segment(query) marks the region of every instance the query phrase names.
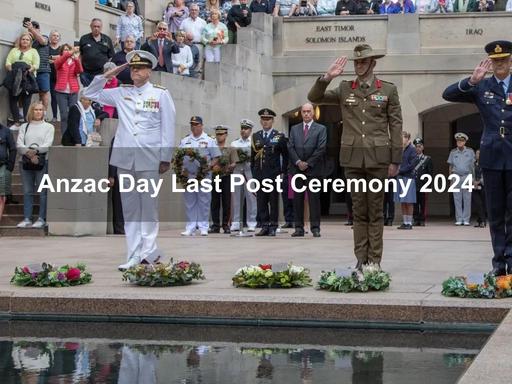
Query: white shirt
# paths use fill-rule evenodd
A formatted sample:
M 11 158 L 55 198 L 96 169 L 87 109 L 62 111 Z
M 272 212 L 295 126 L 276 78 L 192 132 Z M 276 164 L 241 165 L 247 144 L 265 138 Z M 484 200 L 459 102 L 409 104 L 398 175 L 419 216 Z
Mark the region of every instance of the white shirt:
M 203 30 L 207 25 L 206 21 L 199 17 L 197 17 L 194 21 L 190 16 L 183 21 L 181 25 L 181 29 L 187 33 L 192 33 L 193 37 L 193 43 L 201 43 L 201 35 Z
M 151 171 L 158 170 L 161 161 L 170 162 L 172 157 L 172 149 L 174 144 L 175 128 L 175 107 L 172 99 L 168 91 L 149 82 L 140 87 L 130 86 L 125 85 L 117 88 L 103 89 L 107 81 L 103 75 L 98 75 L 84 91 L 84 96 L 105 105 L 113 106 L 118 110 L 119 122 L 114 141 L 110 164 L 125 169 L 139 171 Z
M 24 123 L 20 127 L 17 139 L 17 150 L 23 155 L 32 147 L 42 153 L 48 152 L 49 147 L 53 145 L 54 135 L 54 127 L 52 124 L 42 121 L 32 121 L 29 126 L 28 131 L 26 130 L 28 123 Z
M 182 47 L 180 47 L 180 52 L 176 54 L 171 54 L 173 67 L 173 73 L 178 74 L 178 67 L 182 64 L 187 68 L 180 75 L 189 75 L 189 69 L 193 64 L 193 57 L 192 52 L 189 46 L 185 45 Z

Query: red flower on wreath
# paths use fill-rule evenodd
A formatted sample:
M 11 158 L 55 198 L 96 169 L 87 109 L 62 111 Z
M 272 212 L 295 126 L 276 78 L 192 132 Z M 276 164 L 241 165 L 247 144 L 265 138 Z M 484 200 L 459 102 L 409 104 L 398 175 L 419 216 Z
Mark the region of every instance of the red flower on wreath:
M 270 264 L 259 264 L 259 267 L 263 270 L 270 270 L 272 269 L 272 265 Z
M 182 261 L 176 264 L 177 268 L 184 270 L 188 268 L 189 268 L 190 264 L 191 263 L 184 261 Z
M 22 269 L 23 272 L 26 273 L 30 273 L 30 270 L 28 266 L 24 266 Z
M 70 268 L 66 274 L 66 278 L 70 281 L 79 280 L 81 272 L 80 269 L 76 268 Z

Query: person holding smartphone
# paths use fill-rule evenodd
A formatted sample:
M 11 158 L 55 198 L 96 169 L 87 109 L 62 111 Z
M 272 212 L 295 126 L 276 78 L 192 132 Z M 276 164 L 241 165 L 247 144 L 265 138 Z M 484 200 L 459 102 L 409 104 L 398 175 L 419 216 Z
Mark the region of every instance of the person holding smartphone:
M 311 3 L 306 0 L 299 0 L 301 1 L 297 4 L 292 4 L 290 17 L 291 16 L 313 16 L 317 15 L 317 12 L 315 6 Z

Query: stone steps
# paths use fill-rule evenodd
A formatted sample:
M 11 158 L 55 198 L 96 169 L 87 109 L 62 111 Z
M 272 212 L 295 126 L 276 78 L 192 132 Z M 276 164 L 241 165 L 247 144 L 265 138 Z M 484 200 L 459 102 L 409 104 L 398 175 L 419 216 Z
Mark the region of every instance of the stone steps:
M 48 235 L 48 226 L 41 228 L 18 228 L 15 226 L 5 226 L 1 225 L 0 228 L 0 237 L 43 237 Z

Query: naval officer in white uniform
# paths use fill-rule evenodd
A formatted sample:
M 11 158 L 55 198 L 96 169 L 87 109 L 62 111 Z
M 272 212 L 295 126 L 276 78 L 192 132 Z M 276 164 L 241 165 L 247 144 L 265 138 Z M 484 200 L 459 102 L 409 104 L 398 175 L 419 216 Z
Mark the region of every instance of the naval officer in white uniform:
M 244 197 L 246 202 L 248 232 L 254 232 L 256 227 L 257 203 L 256 195 L 247 189 L 247 181 L 252 178 L 250 159 L 251 153 L 251 142 L 252 130 L 254 123 L 248 119 L 242 119 L 240 123 L 240 138 L 232 142 L 230 145 L 238 151 L 243 151 L 247 157 L 241 157 L 238 153 L 239 161 L 232 173 L 244 176 L 245 182 L 243 186 L 236 186 L 232 195 L 233 209 L 233 217 L 231 227 L 231 231 L 236 231 L 240 230 L 240 220 L 243 215 L 242 209 Z M 241 194 L 241 188 L 244 188 L 244 195 Z
M 152 69 L 156 66 L 157 60 L 150 52 L 137 50 L 127 53 L 127 64 L 121 65 L 95 77 L 89 86 L 84 92 L 84 96 L 105 105 L 114 106 L 118 110 L 119 121 L 113 146 L 110 164 L 117 167 L 119 175 L 131 175 L 135 180 L 146 179 L 157 183 L 161 174 L 169 170 L 175 133 L 175 107 L 169 92 L 164 88 L 154 85 L 149 81 Z M 158 197 L 150 197 L 153 191 L 141 193 L 134 190 L 121 193 L 127 248 L 127 262 L 119 266 L 119 270 L 125 270 L 140 263 L 155 263 L 161 255 L 156 243 L 159 228 L 158 205 Z M 106 82 L 122 71 L 129 64 L 132 79 L 134 84 L 112 89 L 103 89 Z M 124 187 L 129 188 L 129 181 L 125 179 Z
M 200 232 L 201 236 L 208 236 L 210 206 L 211 204 L 211 192 L 198 191 L 194 192 L 185 191 L 184 196 L 187 219 L 185 231 L 180 234 L 183 236 L 193 236 L 198 228 Z M 199 116 L 192 116 L 190 120 L 191 133 L 181 140 L 180 148 L 196 148 L 201 156 L 206 157 L 210 169 L 218 163 L 218 159 L 222 154 L 217 145 L 216 140 L 204 133 L 203 128 L 203 119 Z M 195 179 L 199 166 L 198 162 L 191 160 L 185 155 L 183 166 L 187 172 L 189 179 Z M 211 179 L 211 171 L 206 177 Z

